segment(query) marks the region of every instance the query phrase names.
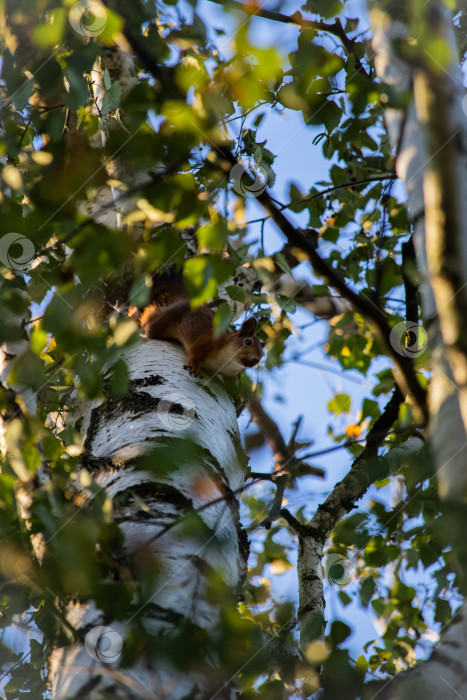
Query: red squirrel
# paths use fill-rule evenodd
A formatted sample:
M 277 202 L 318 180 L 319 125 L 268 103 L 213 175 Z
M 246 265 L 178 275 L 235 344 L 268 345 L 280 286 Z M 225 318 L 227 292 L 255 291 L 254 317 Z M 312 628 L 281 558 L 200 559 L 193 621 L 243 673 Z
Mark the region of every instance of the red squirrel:
M 164 276 L 157 281 L 156 292 L 153 303 L 144 310 L 140 318 L 140 324 L 147 338 L 175 340 L 183 345 L 188 354 L 188 368 L 196 374 L 202 369 L 228 377 L 235 377 L 243 371 L 258 364 L 263 354 L 263 345 L 254 332 L 257 324 L 256 319 L 252 317 L 246 320 L 239 330 L 224 332 L 214 339 L 213 330 L 213 312 L 206 304 L 195 310 L 191 310 L 189 297 L 179 276 Z

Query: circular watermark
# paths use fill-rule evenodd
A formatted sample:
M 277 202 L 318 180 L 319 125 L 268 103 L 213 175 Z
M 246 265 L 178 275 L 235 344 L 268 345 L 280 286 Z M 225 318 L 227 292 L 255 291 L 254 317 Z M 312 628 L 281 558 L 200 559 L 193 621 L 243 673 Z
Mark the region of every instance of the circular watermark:
M 467 94 L 465 95 L 464 96 L 462 102 L 462 109 L 466 117 L 467 115 Z
M 11 269 L 20 272 L 25 272 L 31 264 L 35 255 L 35 247 L 32 241 L 22 234 L 14 232 L 10 232 L 0 238 L 0 262 Z
M 23 584 L 29 582 L 33 576 L 34 570 L 31 561 L 27 555 L 20 550 L 12 547 L 7 546 L 7 547 L 0 549 L 0 570 L 7 579 Z
M 331 551 L 326 558 L 324 569 L 325 576 L 332 587 L 339 586 L 344 586 L 348 584 L 352 578 L 350 561 L 346 556 Z
M 82 36 L 91 37 L 97 37 L 103 32 L 107 23 L 107 12 L 104 6 L 95 0 L 80 0 L 71 7 L 69 14 L 69 20 L 72 27 L 76 32 Z
M 390 342 L 395 351 L 402 356 L 411 357 L 418 357 L 423 354 L 428 342 L 428 337 L 426 332 L 422 325 L 409 321 L 405 322 L 401 321 L 392 328 L 390 335 Z
M 90 657 L 96 661 L 108 664 L 117 661 L 121 654 L 123 643 L 122 636 L 112 628 L 104 626 L 97 626 L 88 631 L 85 637 L 84 646 Z
M 240 162 L 232 167 L 229 175 L 229 179 L 232 183 L 233 190 L 238 194 L 245 197 L 258 197 L 264 192 L 268 184 L 269 178 L 269 174 L 266 168 L 260 165 L 255 164 L 254 167 Z M 254 181 L 250 180 L 254 176 Z
M 392 41 L 408 41 L 416 39 L 420 33 L 421 27 L 421 23 L 419 17 L 414 13 L 408 10 L 404 10 L 399 13 L 397 17 L 387 19 L 383 24 L 383 30 L 386 35 Z
M 157 414 L 162 424 L 167 428 L 173 431 L 182 431 L 186 430 L 196 416 L 196 412 L 193 402 L 181 393 L 173 392 L 161 395 L 157 409 Z
M 162 115 L 169 119 L 176 117 L 184 112 L 188 107 L 187 103 L 182 100 L 176 100 L 170 99 L 165 101 L 162 107 Z

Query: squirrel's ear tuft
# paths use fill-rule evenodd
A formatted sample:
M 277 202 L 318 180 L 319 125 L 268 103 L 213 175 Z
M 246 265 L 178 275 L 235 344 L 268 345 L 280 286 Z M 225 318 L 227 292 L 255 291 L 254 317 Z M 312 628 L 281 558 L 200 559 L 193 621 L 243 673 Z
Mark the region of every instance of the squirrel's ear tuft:
M 242 325 L 239 331 L 239 335 L 247 337 L 253 335 L 257 324 L 257 320 L 253 317 L 248 318 Z

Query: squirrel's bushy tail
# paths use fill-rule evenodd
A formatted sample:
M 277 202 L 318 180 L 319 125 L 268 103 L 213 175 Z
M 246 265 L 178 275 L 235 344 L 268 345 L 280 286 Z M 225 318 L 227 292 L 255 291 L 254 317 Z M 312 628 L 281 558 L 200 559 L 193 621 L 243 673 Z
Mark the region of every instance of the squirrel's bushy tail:
M 153 275 L 153 290 L 150 308 L 157 309 L 163 309 L 184 299 L 189 300 L 183 281 L 181 272 L 172 271 L 159 275 Z
M 174 324 L 179 324 L 190 310 L 190 303 L 188 298 L 180 300 L 179 295 L 176 302 L 162 305 L 155 303 L 145 309 L 140 319 L 141 326 L 146 336 L 151 339 L 159 339 L 171 337 L 171 330 Z

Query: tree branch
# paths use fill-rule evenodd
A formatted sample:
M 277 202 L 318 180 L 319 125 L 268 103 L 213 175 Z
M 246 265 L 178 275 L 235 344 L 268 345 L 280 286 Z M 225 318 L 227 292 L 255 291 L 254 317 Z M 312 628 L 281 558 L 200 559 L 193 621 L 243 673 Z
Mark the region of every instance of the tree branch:
M 419 318 L 418 287 L 412 281 L 411 276 L 416 268 L 415 250 L 412 237 L 407 242 L 402 245 L 402 277 L 405 291 L 406 307 L 406 321 L 418 324 Z
M 411 358 L 401 354 L 392 345 L 390 340 L 391 328 L 384 313 L 367 297 L 352 290 L 339 275 L 337 271 L 322 258 L 316 249 L 314 240 L 310 239 L 307 233 L 295 227 L 274 202 L 266 190 L 259 194 L 256 198 L 267 212 L 291 244 L 305 252 L 311 263 L 315 272 L 330 286 L 352 305 L 356 311 L 360 313 L 375 326 L 380 341 L 399 371 L 397 379 L 402 391 L 410 394 L 425 423 L 428 421 L 428 414 L 426 393 L 419 383 Z M 238 161 L 228 148 L 218 147 L 224 160 L 220 165 L 226 174 L 229 174 L 233 166 L 237 165 Z M 253 178 L 245 171 L 242 177 L 249 178 L 253 185 Z
M 368 469 L 368 461 L 377 456 L 377 451 L 392 425 L 397 419 L 400 405 L 404 402 L 404 397 L 397 386 L 392 397 L 368 434 L 366 448 L 354 462 L 350 470 L 341 482 L 337 483 L 325 501 L 318 508 L 313 517 L 306 526 L 302 526 L 299 532 L 298 576 L 299 580 L 299 614 L 301 645 L 304 650 L 309 641 L 315 637 L 317 621 L 324 631 L 324 607 L 322 558 L 324 545 L 330 533 L 338 521 L 353 508 L 355 503 L 365 492 L 372 482 Z
M 257 424 L 273 452 L 274 459 L 278 469 L 282 472 L 287 470 L 287 466 L 291 472 L 302 466 L 308 474 L 324 478 L 325 474 L 323 469 L 306 464 L 301 460 L 295 456 L 293 452 L 287 445 L 276 422 L 269 416 L 256 396 L 252 396 L 247 407 L 252 417 L 253 421 Z
M 454 210 L 467 202 L 466 176 L 457 168 L 463 163 L 464 174 L 466 168 L 465 147 L 465 116 L 461 107 L 465 91 L 462 84 L 462 74 L 456 59 L 457 49 L 453 31 L 452 16 L 442 2 L 425 6 L 420 19 L 449 49 L 450 62 L 443 66 L 431 105 L 423 120 L 419 119 L 413 101 L 401 109 L 385 108 L 384 117 L 391 146 L 396 153 L 395 170 L 407 189 L 409 218 L 412 223 L 424 323 L 429 338 L 431 375 L 429 397 L 430 419 L 430 443 L 436 465 L 438 488 L 441 498 L 459 500 L 467 487 L 467 446 L 465 425 L 460 412 L 460 400 L 465 394 L 455 385 L 449 356 L 440 326 L 441 318 L 451 324 L 457 317 L 440 297 L 435 301 L 434 286 L 448 296 L 451 305 L 457 298 L 452 287 L 454 278 L 449 275 L 445 285 L 428 262 L 429 257 L 441 261 L 453 241 L 465 231 L 466 215 L 456 216 Z M 391 39 L 391 23 L 400 21 L 400 14 L 393 18 L 389 12 L 382 23 L 379 13 L 372 14 L 374 62 L 378 79 L 397 94 L 410 94 L 414 92 L 414 67 L 403 61 Z M 462 255 L 452 250 L 448 256 L 455 266 L 465 267 L 465 247 L 461 246 Z M 451 193 L 441 207 L 439 197 L 444 188 Z M 443 11 L 443 26 L 429 27 L 439 19 L 438 9 Z M 459 319 L 460 330 L 465 326 L 465 308 Z M 425 101 L 422 97 L 418 91 L 418 109 Z M 449 333 L 450 342 L 456 338 L 454 331 Z M 427 53 L 420 47 L 421 56 L 426 59 Z M 410 51 L 411 59 L 417 55 Z M 454 117 L 459 130 L 452 122 Z M 444 165 L 437 163 L 440 157 Z M 435 246 L 430 247 L 429 238 Z
M 356 41 L 348 37 L 338 17 L 332 24 L 330 24 L 320 20 L 310 20 L 304 19 L 299 11 L 291 15 L 286 15 L 280 12 L 268 10 L 253 4 L 235 2 L 231 0 L 227 3 L 222 0 L 209 0 L 210 2 L 220 5 L 225 8 L 226 5 L 252 16 L 259 17 L 281 23 L 293 25 L 305 30 L 319 31 L 328 33 L 337 37 L 348 55 L 353 55 L 355 59 L 355 64 L 359 72 L 368 77 L 370 77 L 363 66 L 356 50 Z
M 266 517 L 261 523 L 268 531 L 271 527 L 272 523 L 278 518 L 281 512 L 285 489 L 288 482 L 288 474 L 283 474 L 277 477 L 274 481 L 276 489 L 271 507 Z
M 365 449 L 355 461 L 344 479 L 336 485 L 323 504 L 319 506 L 315 514 L 308 524 L 315 536 L 324 542 L 338 521 L 354 507 L 356 501 L 360 499 L 371 483 L 367 470 L 368 461 L 375 458 L 378 450 L 393 424 L 397 420 L 400 406 L 404 401 L 404 396 L 397 385 L 392 396 L 380 416 L 375 422 L 368 434 Z
M 317 31 L 322 31 L 336 34 L 335 28 L 335 24 L 328 24 L 319 20 L 307 20 L 302 18 L 301 13 L 297 11 L 294 15 L 286 15 L 277 11 L 271 11 L 248 2 L 242 3 L 231 0 L 227 3 L 222 0 L 208 0 L 221 6 L 225 9 L 230 7 L 236 10 L 247 14 L 251 16 L 256 16 L 281 23 L 290 24 L 305 29 Z
M 338 185 L 331 186 L 319 192 L 310 195 L 306 195 L 302 200 L 304 202 L 311 202 L 319 199 L 333 192 L 344 189 L 353 189 L 360 186 L 365 186 L 374 182 L 378 182 L 397 179 L 397 174 L 395 173 L 389 172 L 383 175 L 367 178 L 356 181 L 345 183 Z M 239 225 L 244 226 L 265 221 L 272 217 L 270 215 L 257 219 L 251 220 Z M 281 211 L 289 208 L 293 202 L 289 202 L 280 206 Z
M 306 528 L 306 526 L 304 526 L 291 514 L 289 510 L 285 508 L 281 508 L 279 515 L 285 520 L 288 524 L 297 534 L 301 535 Z

